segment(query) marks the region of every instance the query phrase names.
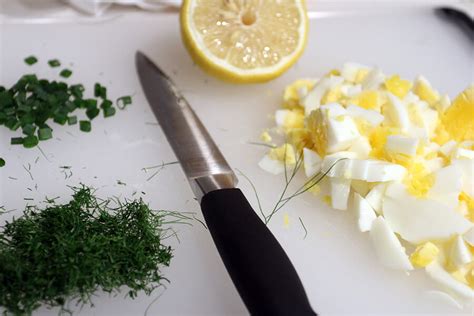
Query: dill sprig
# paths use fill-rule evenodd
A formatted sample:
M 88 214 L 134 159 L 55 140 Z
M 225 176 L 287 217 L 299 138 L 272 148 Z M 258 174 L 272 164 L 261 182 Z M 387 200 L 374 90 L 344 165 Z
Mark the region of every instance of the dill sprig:
M 310 178 L 290 194 L 289 192 L 291 185 L 300 169 L 303 165 L 304 161 L 302 152 L 295 154 L 297 155 L 296 160 L 291 172 L 288 172 L 287 155 L 287 146 L 285 146 L 284 159 L 283 161 L 284 165 L 284 175 L 285 183 L 277 201 L 271 211 L 266 213 L 263 210 L 262 204 L 257 190 L 251 179 L 239 170 L 237 170 L 241 176 L 243 176 L 251 186 L 257 201 L 259 211 L 262 216 L 265 223 L 267 225 L 276 213 L 280 210 L 293 199 L 312 189 L 314 187 L 321 182 L 334 167 L 338 163 L 346 158 L 339 159 L 334 162 L 327 171 L 317 173 Z M 300 217 L 300 221 L 305 231 L 305 238 L 307 234 L 306 229 Z
M 92 304 L 91 298 L 94 292 L 99 289 L 109 293 L 118 292 L 120 287 L 127 286 L 129 296 L 134 299 L 141 290 L 148 295 L 167 280 L 161 272 L 161 267 L 169 265 L 173 255 L 171 247 L 163 244 L 163 240 L 176 234 L 173 230 L 165 226 L 174 223 L 185 223 L 190 217 L 175 212 L 152 210 L 142 199 L 121 201 L 117 199 L 102 200 L 96 197 L 93 189 L 83 186 L 73 188 L 72 200 L 65 204 L 56 204 L 50 198 L 42 209 L 37 206 L 27 206 L 22 216 L 5 224 L 0 234 L 0 305 L 7 309 L 3 312 L 16 315 L 30 314 L 42 304 L 61 307 L 61 311 L 67 311 L 65 305 L 66 301 L 76 300 L 82 304 Z

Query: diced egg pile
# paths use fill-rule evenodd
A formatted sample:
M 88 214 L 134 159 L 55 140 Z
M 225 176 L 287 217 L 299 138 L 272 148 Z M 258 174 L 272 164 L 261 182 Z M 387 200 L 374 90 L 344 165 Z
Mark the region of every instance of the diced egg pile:
M 458 299 L 474 299 L 474 85 L 470 86 L 451 102 L 447 95 L 440 95 L 424 77 L 420 76 L 412 82 L 397 75 L 388 76 L 378 69 L 348 62 L 339 70 L 333 70 L 320 79 L 296 81 L 285 89 L 283 109 L 275 111 L 276 129 L 285 135 L 286 143 L 269 151 L 259 163 L 264 170 L 276 174 L 294 166 L 302 156 L 306 177 L 310 178 L 319 173 L 328 175 L 312 191 L 319 194 L 335 209 L 352 211 L 356 216 L 359 230 L 369 234 L 377 254 L 383 264 L 394 269 L 407 271 L 422 268 L 452 296 Z M 268 131 L 262 134 L 262 141 L 271 142 L 272 138 Z

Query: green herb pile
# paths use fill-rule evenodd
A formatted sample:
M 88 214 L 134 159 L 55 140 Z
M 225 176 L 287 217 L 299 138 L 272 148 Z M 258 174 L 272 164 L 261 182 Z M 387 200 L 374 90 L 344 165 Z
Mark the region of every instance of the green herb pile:
M 91 121 L 102 112 L 105 118 L 115 115 L 116 109 L 113 103 L 107 96 L 107 88 L 96 82 L 94 88 L 94 98 L 84 98 L 85 87 L 81 84 L 70 85 L 61 81 L 52 81 L 45 79 L 39 79 L 33 74 L 23 75 L 10 89 L 0 86 L 0 124 L 14 131 L 21 129 L 22 135 L 11 139 L 11 145 L 22 145 L 26 148 L 36 147 L 40 141 L 51 139 L 54 131 L 50 125 L 50 121 L 63 125 L 74 125 L 78 123 L 81 131 L 86 132 L 91 132 Z M 132 103 L 131 96 L 125 96 L 117 100 L 117 107 L 123 108 Z M 74 114 L 77 109 L 84 110 L 88 119 L 78 120 L 78 116 Z M 59 75 L 65 78 L 71 77 L 72 73 L 69 69 L 63 69 Z M 33 55 L 24 60 L 29 65 L 35 64 L 38 60 Z M 61 65 L 57 59 L 48 61 L 49 66 L 56 68 Z
M 80 303 L 90 303 L 93 292 L 100 289 L 107 292 L 116 292 L 122 285 L 129 288 L 128 295 L 134 299 L 139 291 L 144 291 L 148 295 L 166 279 L 162 275 L 160 267 L 169 265 L 172 255 L 172 248 L 163 244 L 163 239 L 169 236 L 170 228 L 163 228 L 167 224 L 180 222 L 188 217 L 172 212 L 151 210 L 141 199 L 132 201 L 102 200 L 95 197 L 93 190 L 84 186 L 79 188 L 73 188 L 73 198 L 69 203 L 60 205 L 50 200 L 43 209 L 35 206 L 28 206 L 22 217 L 7 223 L 0 232 L 0 304 L 9 313 L 17 315 L 30 314 L 43 303 L 49 306 L 60 306 L 66 311 L 65 305 L 66 301 L 78 299 Z

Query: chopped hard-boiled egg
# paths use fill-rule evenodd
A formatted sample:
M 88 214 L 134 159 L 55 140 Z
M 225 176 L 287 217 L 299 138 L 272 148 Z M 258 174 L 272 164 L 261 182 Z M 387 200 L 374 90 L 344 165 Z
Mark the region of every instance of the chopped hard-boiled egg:
M 322 158 L 320 157 L 318 153 L 310 149 L 304 147 L 303 152 L 303 161 L 304 165 L 305 173 L 308 178 L 310 178 L 317 174 L 321 169 Z
M 372 222 L 372 226 L 370 232 L 370 236 L 379 260 L 386 266 L 398 270 L 412 270 L 413 267 L 407 255 L 404 248 L 395 234 L 391 229 L 383 217 L 379 216 Z
M 473 260 L 471 253 L 466 243 L 462 237 L 458 235 L 454 240 L 451 246 L 451 252 L 450 254 L 451 262 L 455 267 L 459 268 L 469 263 Z
M 361 195 L 356 192 L 353 192 L 352 197 L 352 202 L 351 206 L 357 217 L 359 230 L 362 232 L 366 232 L 371 230 L 372 224 L 374 220 L 375 220 L 377 216 L 374 210 L 368 202 Z
M 425 267 L 436 259 L 440 251 L 438 247 L 434 244 L 430 242 L 427 242 L 417 247 L 414 252 L 410 255 L 410 260 L 415 267 Z
M 295 160 L 302 155 L 305 174 L 310 180 L 321 174 L 325 184 L 316 186 L 323 200 L 334 209 L 349 210 L 357 217 L 357 226 L 361 232 L 369 231 L 376 253 L 384 265 L 401 270 L 425 268 L 428 275 L 443 285 L 447 293 L 472 299 L 474 291 L 474 83 L 451 101 L 450 97 L 437 91 L 425 77 L 419 76 L 413 81 L 402 79 L 399 74 L 386 76 L 380 69 L 354 63 L 345 63 L 341 70 L 333 70 L 318 79 L 297 81 L 285 90 L 284 107 L 275 114 L 276 125 L 285 133 L 288 144 L 272 149 L 260 162 L 261 167 L 275 174 L 283 172 L 286 166 L 295 166 Z M 407 254 L 405 247 L 413 250 Z
M 409 156 L 415 156 L 419 142 L 418 138 L 399 135 L 388 135 L 387 140 L 385 147 L 388 152 L 403 154 Z

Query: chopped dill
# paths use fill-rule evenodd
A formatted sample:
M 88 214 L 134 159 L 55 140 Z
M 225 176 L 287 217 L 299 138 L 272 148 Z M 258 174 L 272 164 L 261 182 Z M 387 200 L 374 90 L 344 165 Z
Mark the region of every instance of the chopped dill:
M 326 172 L 320 172 L 311 177 L 302 185 L 296 189 L 293 193 L 289 194 L 290 186 L 296 176 L 298 171 L 303 165 L 303 154 L 298 155 L 294 166 L 290 173 L 288 173 L 286 161 L 287 156 L 285 147 L 284 173 L 285 183 L 284 187 L 279 197 L 272 210 L 267 214 L 264 212 L 258 193 L 257 189 L 249 177 L 245 175 L 242 171 L 236 169 L 241 176 L 243 176 L 250 185 L 258 203 L 258 209 L 266 225 L 267 225 L 275 214 L 294 198 L 310 190 L 325 178 L 328 173 L 332 170 L 337 163 L 346 159 L 342 158 L 334 162 Z
M 308 232 L 303 221 L 302 221 L 301 217 L 298 217 L 299 221 L 301 224 L 304 230 L 305 234 L 303 238 L 304 239 L 306 239 Z
M 272 144 L 263 143 L 259 142 L 248 142 L 248 144 L 252 145 L 261 146 L 269 148 L 273 148 L 272 149 L 277 147 L 276 145 Z
M 142 171 L 147 172 L 150 170 L 154 169 L 158 169 L 152 175 L 146 179 L 146 181 L 150 181 L 152 179 L 163 170 L 165 166 L 179 164 L 178 160 L 173 162 L 167 162 L 169 163 L 162 162 L 162 164 L 160 165 L 158 165 L 147 167 L 142 168 Z
M 173 255 L 171 247 L 163 244 L 164 239 L 174 236 L 175 232 L 166 226 L 173 223 L 187 223 L 189 216 L 174 212 L 153 210 L 141 199 L 123 201 L 97 198 L 93 189 L 84 186 L 72 188 L 73 197 L 67 204 L 56 204 L 53 199 L 48 199 L 42 209 L 37 206 L 27 206 L 22 216 L 6 223 L 0 233 L 0 306 L 7 308 L 5 312 L 17 315 L 30 314 L 42 304 L 52 307 L 59 306 L 62 312 L 71 312 L 66 307 L 67 301 L 76 300 L 81 304 L 92 304 L 92 298 L 96 289 L 111 293 L 117 293 L 122 286 L 128 286 L 128 296 L 134 299 L 140 291 L 149 295 L 164 282 L 168 282 L 161 272 L 161 267 L 169 265 Z
M 34 182 L 34 178 L 31 172 L 31 164 L 28 163 L 28 169 L 24 164 L 23 167 L 24 169 L 28 174 L 32 181 L 33 180 Z

